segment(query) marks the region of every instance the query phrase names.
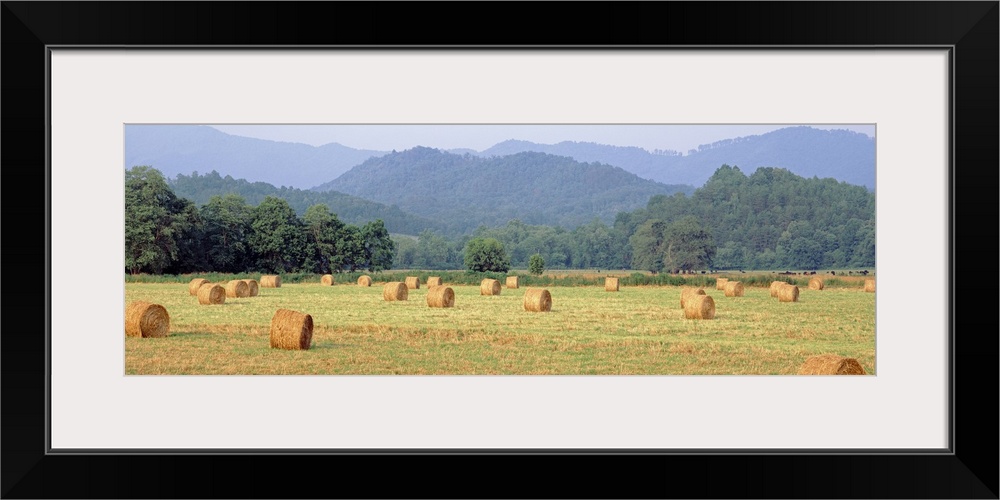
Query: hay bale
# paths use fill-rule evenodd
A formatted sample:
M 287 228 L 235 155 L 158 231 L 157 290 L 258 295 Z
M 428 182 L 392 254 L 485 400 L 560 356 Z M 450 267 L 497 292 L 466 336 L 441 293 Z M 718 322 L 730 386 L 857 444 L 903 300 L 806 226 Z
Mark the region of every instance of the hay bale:
M 716 283 L 716 290 L 723 290 L 725 289 L 725 285 L 728 281 L 728 278 L 717 278 Z
M 688 298 L 695 295 L 706 295 L 704 289 L 700 288 L 686 286 L 681 289 L 680 307 L 685 309 L 686 303 Z
M 270 347 L 289 350 L 308 350 L 311 345 L 313 322 L 311 315 L 287 309 L 278 309 L 272 318 L 270 329 Z
M 799 297 L 799 287 L 785 283 L 784 285 L 778 289 L 778 293 L 777 297 L 780 302 L 797 302 Z
M 370 287 L 372 284 L 372 278 L 366 275 L 363 275 L 358 278 L 357 284 L 360 286 Z
M 249 286 L 244 280 L 230 280 L 225 286 L 226 296 L 230 298 L 242 298 L 251 296 Z
M 209 283 L 209 281 L 205 279 L 197 278 L 199 279 L 193 279 L 189 284 L 189 294 L 193 296 L 197 295 L 198 291 L 203 284 Z
M 811 290 L 824 290 L 824 282 L 821 278 L 813 277 L 809 280 L 808 287 Z
M 321 277 L 321 284 L 326 286 L 330 286 L 334 285 L 335 281 L 334 280 L 334 276 L 331 274 L 326 274 Z
M 611 292 L 615 292 L 619 291 L 619 278 L 615 277 L 606 277 L 605 282 L 605 291 Z
M 281 285 L 281 280 L 280 276 L 276 275 L 262 275 L 260 281 L 260 286 L 266 288 L 279 288 Z
M 429 307 L 449 308 L 454 306 L 455 295 L 453 289 L 447 286 L 437 285 L 429 289 L 426 300 Z
M 405 283 L 401 282 L 389 282 L 384 286 L 383 293 L 383 297 L 385 301 L 406 301 L 408 298 L 408 289 Z
M 407 277 L 405 280 L 405 284 L 408 289 L 420 289 L 420 282 L 419 277 Z
M 546 312 L 551 311 L 552 300 L 550 292 L 546 289 L 530 288 L 526 290 L 523 303 L 525 311 L 538 312 Z
M 798 371 L 798 375 L 864 375 L 867 373 L 856 359 L 844 357 L 833 354 L 823 354 L 808 358 Z
M 873 293 L 875 292 L 875 280 L 871 278 L 865 280 L 864 287 L 864 292 L 868 292 Z
M 778 297 L 778 289 L 782 286 L 788 285 L 788 283 L 783 281 L 772 281 L 769 288 L 771 298 L 772 297 Z
M 442 284 L 442 279 L 439 277 L 429 277 L 427 280 L 426 284 L 428 288 L 436 286 L 441 286 Z
M 744 286 L 741 282 L 735 281 L 728 281 L 725 286 L 725 297 L 740 297 L 744 296 Z
M 208 283 L 199 288 L 197 296 L 200 305 L 213 305 L 224 304 L 226 296 L 226 291 L 221 285 Z
M 692 294 L 687 297 L 684 308 L 684 314 L 686 319 L 704 319 L 708 320 L 714 318 L 716 310 L 713 297 L 702 294 Z
M 499 281 L 494 279 L 484 279 L 481 283 L 481 295 L 500 295 L 501 291 L 501 286 Z
M 259 292 L 259 287 L 257 281 L 252 279 L 245 279 L 241 281 L 243 281 L 248 285 L 249 297 L 253 297 L 258 296 Z
M 508 276 L 506 279 L 506 287 L 509 289 L 515 289 L 519 288 L 519 276 Z
M 125 333 L 127 337 L 157 338 L 169 336 L 169 315 L 165 308 L 161 305 L 143 301 L 136 301 L 127 305 L 125 313 Z

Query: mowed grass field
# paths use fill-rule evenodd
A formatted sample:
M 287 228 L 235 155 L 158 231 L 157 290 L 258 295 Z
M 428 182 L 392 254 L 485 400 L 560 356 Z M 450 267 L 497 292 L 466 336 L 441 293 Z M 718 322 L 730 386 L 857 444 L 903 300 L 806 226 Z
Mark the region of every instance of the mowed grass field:
M 705 287 L 716 303 L 716 318 L 711 320 L 685 320 L 680 304 L 680 287 L 623 287 L 617 292 L 607 292 L 601 287 L 548 287 L 553 301 L 551 312 L 528 312 L 522 307 L 525 288 L 503 289 L 499 296 L 480 296 L 479 287 L 450 285 L 456 293 L 454 308 L 429 308 L 426 303 L 427 287 L 411 290 L 407 301 L 387 302 L 382 298 L 383 283 L 375 282 L 370 288 L 349 284 L 284 284 L 279 288 L 261 288 L 258 297 L 228 298 L 222 305 L 200 305 L 185 284 L 125 284 L 126 303 L 141 300 L 163 305 L 170 315 L 170 335 L 165 338 L 125 338 L 125 374 L 348 375 L 794 375 L 810 355 L 830 353 L 857 359 L 868 374 L 875 374 L 875 293 L 864 293 L 861 288 L 829 288 L 819 291 L 800 287 L 799 303 L 781 303 L 764 288 L 746 288 L 744 297 L 725 297 L 723 291 Z M 279 307 L 312 315 L 314 325 L 311 349 L 303 351 L 288 351 L 269 348 L 270 320 Z

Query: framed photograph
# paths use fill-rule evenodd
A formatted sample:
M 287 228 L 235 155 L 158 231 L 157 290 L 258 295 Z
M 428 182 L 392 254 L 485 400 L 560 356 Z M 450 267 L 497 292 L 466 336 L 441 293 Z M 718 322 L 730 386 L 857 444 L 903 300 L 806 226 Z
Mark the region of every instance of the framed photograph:
M 587 481 L 574 488 L 554 479 L 529 492 L 517 480 L 483 489 L 483 496 L 865 497 L 998 498 L 996 431 L 972 422 L 996 422 L 996 355 L 997 340 L 976 316 L 956 309 L 959 288 L 976 292 L 983 259 L 965 257 L 983 245 L 957 247 L 956 230 L 967 215 L 993 231 L 981 210 L 996 216 L 998 2 L 724 4 L 741 22 L 724 21 L 713 34 L 661 29 L 656 20 L 701 19 L 721 3 L 579 4 L 583 18 L 630 20 L 615 25 L 614 45 L 582 34 L 571 44 L 523 46 L 474 35 L 444 43 L 437 39 L 453 11 L 431 4 L 191 3 L 174 4 L 4 2 L 4 161 L 10 185 L 44 186 L 45 198 L 13 194 L 46 228 L 35 251 L 18 251 L 17 267 L 46 269 L 37 292 L 11 295 L 4 339 L 3 497 L 66 496 L 302 496 L 306 490 L 277 478 L 325 465 L 352 474 L 378 466 L 404 480 L 374 496 L 444 496 L 456 487 L 421 485 L 414 463 L 439 463 L 479 481 L 492 477 L 477 467 L 536 463 L 543 458 L 575 464 Z M 536 126 L 855 125 L 872 128 L 875 145 L 876 254 L 878 283 L 872 356 L 861 360 L 869 377 L 822 377 L 680 374 L 430 375 L 276 375 L 266 370 L 223 377 L 204 365 L 225 362 L 223 355 L 210 355 L 169 375 L 126 374 L 122 332 L 124 216 L 123 164 L 129 161 L 125 131 L 143 124 L 241 126 L 249 125 Z M 226 487 L 207 495 L 180 479 L 210 466 Z M 272 478 L 243 484 L 248 456 Z M 94 473 L 85 481 L 52 481 L 83 464 Z M 369 496 L 371 485 L 354 484 L 330 496 Z M 486 24 L 500 26 L 522 19 L 513 7 Z M 32 311 L 36 328 L 12 327 L 20 310 Z M 641 470 L 634 487 L 609 478 Z M 318 18 L 322 6 L 334 11 L 332 32 Z M 40 233 L 35 219 L 22 234 Z

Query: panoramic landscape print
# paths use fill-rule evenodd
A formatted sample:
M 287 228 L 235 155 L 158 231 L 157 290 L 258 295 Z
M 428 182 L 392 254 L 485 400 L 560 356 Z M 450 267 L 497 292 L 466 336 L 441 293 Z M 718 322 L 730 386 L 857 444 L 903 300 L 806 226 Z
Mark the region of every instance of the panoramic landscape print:
M 875 375 L 876 276 L 875 125 L 189 125 L 137 124 L 124 126 L 124 372 L 131 375 Z

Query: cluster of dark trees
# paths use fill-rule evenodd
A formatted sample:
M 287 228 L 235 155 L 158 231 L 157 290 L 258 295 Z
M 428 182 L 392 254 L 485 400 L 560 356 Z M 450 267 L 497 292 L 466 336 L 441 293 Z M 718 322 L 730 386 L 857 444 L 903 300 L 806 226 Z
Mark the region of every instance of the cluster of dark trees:
M 125 271 L 129 273 L 177 274 L 195 272 L 307 272 L 324 273 L 365 269 L 376 271 L 391 268 L 395 255 L 395 246 L 382 221 L 377 219 L 360 227 L 342 222 L 325 204 L 310 205 L 301 218 L 286 200 L 268 195 L 253 207 L 240 195 L 213 196 L 199 208 L 192 200 L 176 196 L 160 172 L 148 166 L 135 166 L 125 172 Z

